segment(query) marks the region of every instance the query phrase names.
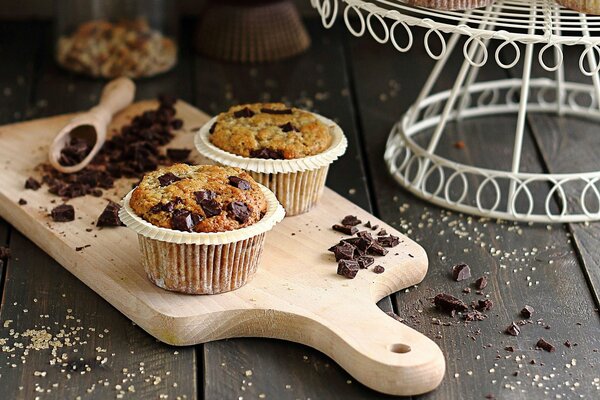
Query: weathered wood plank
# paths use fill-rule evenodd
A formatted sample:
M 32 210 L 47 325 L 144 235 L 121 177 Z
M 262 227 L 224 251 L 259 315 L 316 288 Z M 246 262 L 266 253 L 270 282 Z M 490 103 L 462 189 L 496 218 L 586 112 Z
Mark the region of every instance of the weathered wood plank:
M 16 398 L 33 398 L 36 382 L 45 389 L 52 390 L 46 396 L 59 399 L 88 395 L 86 390 L 95 384 L 95 389 L 89 394 L 96 398 L 115 396 L 121 389 L 129 396 L 129 386 L 133 384 L 137 395 L 144 397 L 157 397 L 161 394 L 174 398 L 185 395 L 188 399 L 197 397 L 196 353 L 194 348 L 173 348 L 159 343 L 140 329 L 133 327 L 130 321 L 20 235 L 16 234 L 10 244 L 16 254 L 8 269 L 2 311 L 2 321 L 13 320 L 2 336 L 6 337 L 11 327 L 18 333 L 44 324 L 51 327 L 54 333 L 65 324 L 69 327 L 83 327 L 82 337 L 87 343 L 76 347 L 83 360 L 75 359 L 74 348 L 69 350 L 69 367 L 76 364 L 77 370 L 71 373 L 71 380 L 57 365 L 48 367 L 48 352 L 29 351 L 31 360 L 14 368 L 9 367 L 13 361 L 10 353 L 1 353 L 2 386 Z M 40 27 L 47 42 L 43 48 L 40 68 L 37 72 L 37 85 L 33 88 L 32 111 L 27 115 L 37 117 L 81 110 L 94 105 L 104 82 L 70 74 L 58 68 L 52 60 L 51 45 L 52 36 L 49 23 Z M 161 77 L 137 81 L 138 95 L 153 96 L 163 91 L 172 92 L 187 99 L 191 97 L 189 59 L 184 57 L 175 70 Z M 49 372 L 45 380 L 34 374 L 35 370 Z M 79 376 L 86 363 L 93 371 Z M 96 360 L 96 356 L 108 357 L 106 363 Z M 20 43 L 15 49 L 28 47 L 30 43 Z M 95 349 L 108 349 L 106 354 Z M 52 387 L 50 383 L 59 383 L 57 388 Z M 89 328 L 97 328 L 93 335 Z
M 217 113 L 235 104 L 260 101 L 282 101 L 318 112 L 337 121 L 345 132 L 350 142 L 348 151 L 344 157 L 334 163 L 330 170 L 327 185 L 362 207 L 370 210 L 369 193 L 359 149 L 356 123 L 348 87 L 348 77 L 345 70 L 340 27 L 325 32 L 317 20 L 310 20 L 307 25 L 314 42 L 311 48 L 306 54 L 282 62 L 252 66 L 218 62 L 197 56 L 195 64 L 196 106 L 211 113 Z M 378 394 L 357 383 L 348 384 L 349 375 L 327 357 L 310 348 L 288 342 L 259 339 L 237 339 L 205 344 L 205 398 L 256 398 L 262 393 L 271 398 L 378 398 Z M 392 310 L 389 298 L 379 303 L 383 309 Z M 246 371 L 252 371 L 252 376 L 245 376 Z
M 561 395 L 565 398 L 582 395 L 594 397 L 598 390 L 589 383 L 598 375 L 590 370 L 600 364 L 598 333 L 600 329 L 592 298 L 565 229 L 561 225 L 548 229 L 542 225 L 500 223 L 448 213 L 417 199 L 400 188 L 387 173 L 382 155 L 389 130 L 411 104 L 433 64 L 422 48 L 422 34 L 415 36 L 415 45 L 410 56 L 399 54 L 391 47 L 377 45 L 371 38 L 348 39 L 356 86 L 360 119 L 369 132 L 366 148 L 381 217 L 389 223 L 396 224 L 424 246 L 430 257 L 430 268 L 427 278 L 419 287 L 396 295 L 398 313 L 412 326 L 433 338 L 441 346 L 447 357 L 447 376 L 439 389 L 422 397 L 436 399 L 459 398 L 482 398 L 489 393 L 501 398 L 541 399 Z M 495 117 L 482 121 L 468 121 L 453 126 L 444 136 L 438 147 L 442 155 L 470 163 L 509 167 L 513 134 L 504 134 L 514 130 L 514 120 L 508 117 Z M 461 290 L 483 274 L 490 282 L 486 290 L 494 304 L 485 321 L 466 324 L 457 318 L 452 319 L 434 310 L 430 300 L 436 293 L 449 292 L 468 302 L 482 298 L 474 293 L 464 295 Z M 510 322 L 519 319 L 519 311 L 526 303 L 536 307 L 535 321 L 540 317 L 544 321 L 523 327 L 520 337 L 507 336 L 502 332 Z M 529 171 L 542 171 L 529 131 L 525 137 L 523 167 Z M 461 262 L 470 263 L 474 277 L 464 283 L 452 282 L 450 272 L 451 266 Z M 442 76 L 439 89 L 446 89 L 452 85 L 462 58 L 460 53 L 449 64 Z M 554 354 L 533 350 L 538 337 L 544 337 L 558 348 Z M 499 68 L 489 63 L 481 72 L 483 79 L 506 77 Z M 466 142 L 464 149 L 456 149 L 452 144 L 459 140 Z M 452 323 L 452 326 L 435 325 L 433 318 Z M 569 348 L 563 345 L 566 339 L 579 346 Z M 505 346 L 514 346 L 514 353 L 503 350 Z M 577 360 L 577 366 L 570 365 L 572 358 Z M 581 383 L 575 389 L 573 382 Z

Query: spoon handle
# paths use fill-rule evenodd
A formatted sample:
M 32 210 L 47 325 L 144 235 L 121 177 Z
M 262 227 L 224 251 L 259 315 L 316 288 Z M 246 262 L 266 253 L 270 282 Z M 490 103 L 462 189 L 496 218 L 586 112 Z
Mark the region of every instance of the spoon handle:
M 132 103 L 135 93 L 135 85 L 131 79 L 123 77 L 110 81 L 103 89 L 100 98 L 100 103 L 89 111 L 92 113 L 99 114 L 106 122 L 107 125 L 112 118 L 112 116 Z

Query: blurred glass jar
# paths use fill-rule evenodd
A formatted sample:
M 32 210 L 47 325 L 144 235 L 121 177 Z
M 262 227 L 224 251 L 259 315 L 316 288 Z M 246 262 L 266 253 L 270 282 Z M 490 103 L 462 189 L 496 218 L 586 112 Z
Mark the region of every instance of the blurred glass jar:
M 56 37 L 55 58 L 60 65 L 69 70 L 95 77 L 110 78 L 124 76 L 135 78 L 152 76 L 170 70 L 177 62 L 177 43 L 176 39 L 177 21 L 175 1 L 163 0 L 56 0 Z

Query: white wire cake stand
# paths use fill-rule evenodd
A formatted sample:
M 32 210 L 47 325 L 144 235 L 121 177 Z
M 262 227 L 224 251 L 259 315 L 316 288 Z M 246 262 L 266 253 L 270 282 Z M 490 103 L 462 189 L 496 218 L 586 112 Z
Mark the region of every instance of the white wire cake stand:
M 537 222 L 576 222 L 600 219 L 600 171 L 577 173 L 531 173 L 521 171 L 523 136 L 527 113 L 548 113 L 600 121 L 600 86 L 598 57 L 600 53 L 600 16 L 587 15 L 563 8 L 551 0 L 499 0 L 485 8 L 466 11 L 442 11 L 409 6 L 397 0 L 311 0 L 311 5 L 319 11 L 324 26 L 330 28 L 339 16 L 353 35 L 362 36 L 367 32 L 379 43 L 390 42 L 400 52 L 410 51 L 414 41 L 412 27 L 419 26 L 427 29 L 422 43 L 426 51 L 437 62 L 413 105 L 394 126 L 387 141 L 384 158 L 393 177 L 403 186 L 416 195 L 438 205 L 459 211 L 487 217 Z M 470 118 L 479 118 L 507 113 L 516 117 L 511 169 L 492 169 L 456 162 L 435 153 L 440 139 L 448 129 L 448 124 Z M 495 62 L 504 69 L 514 68 L 522 60 L 522 78 L 477 82 L 479 68 L 488 62 L 491 40 L 500 41 L 494 52 Z M 467 38 L 462 46 L 464 59 L 452 89 L 437 93 L 431 92 L 461 37 Z M 563 60 L 563 46 L 576 46 L 580 50 L 578 62 L 581 75 L 588 83 L 571 82 L 565 79 Z M 534 61 L 553 77 L 540 77 L 531 72 Z M 427 145 L 420 146 L 415 138 L 428 132 Z M 430 42 L 438 41 L 435 51 Z M 535 44 L 540 49 L 534 58 Z

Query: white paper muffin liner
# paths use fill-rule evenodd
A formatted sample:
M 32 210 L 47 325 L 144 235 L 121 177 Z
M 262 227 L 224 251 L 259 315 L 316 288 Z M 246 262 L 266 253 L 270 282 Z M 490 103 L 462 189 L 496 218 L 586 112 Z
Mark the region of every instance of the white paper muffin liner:
M 183 232 L 154 226 L 135 214 L 129 205 L 132 191 L 123 200 L 119 216 L 122 222 L 137 233 L 142 257 L 142 264 L 149 279 L 158 286 L 168 290 L 192 294 L 217 294 L 237 289 L 247 283 L 254 275 L 258 267 L 264 244 L 266 232 L 283 219 L 285 212 L 273 193 L 263 186 L 259 184 L 267 200 L 267 211 L 260 221 L 247 227 L 232 231 L 203 233 Z
M 317 169 L 329 165 L 338 158 L 345 153 L 347 146 L 347 140 L 340 127 L 334 122 L 317 114 L 311 113 L 313 115 L 323 123 L 330 127 L 330 131 L 333 137 L 331 146 L 321 153 L 314 155 L 296 159 L 288 159 L 284 160 L 276 159 L 264 159 L 244 157 L 223 150 L 212 144 L 209 139 L 210 133 L 209 131 L 218 117 L 214 117 L 201 127 L 195 136 L 194 141 L 196 147 L 199 152 L 212 160 L 224 165 L 238 167 L 253 172 L 273 174 L 276 173 L 294 173 L 309 170 Z

